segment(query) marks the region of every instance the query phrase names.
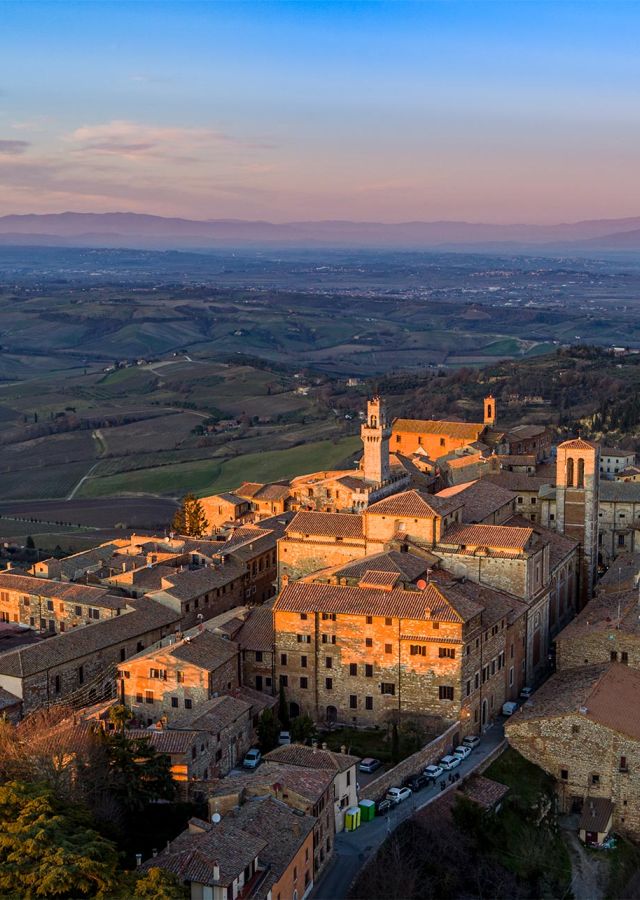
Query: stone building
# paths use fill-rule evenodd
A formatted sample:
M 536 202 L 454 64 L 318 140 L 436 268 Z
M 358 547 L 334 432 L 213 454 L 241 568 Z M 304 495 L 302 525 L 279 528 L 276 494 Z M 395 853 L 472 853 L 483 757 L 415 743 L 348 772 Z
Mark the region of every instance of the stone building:
M 559 532 L 577 541 L 580 546 L 580 594 L 583 604 L 592 597 L 597 576 L 598 554 L 598 506 L 599 484 L 599 448 L 590 442 L 580 438 L 564 442 L 557 447 L 556 504 L 556 527 Z
M 250 611 L 243 625 L 233 638 L 240 649 L 242 674 L 242 683 L 258 691 L 273 695 L 275 682 L 274 667 L 274 630 L 272 605 L 257 607 Z
M 598 548 L 602 564 L 610 565 L 619 554 L 640 552 L 640 482 L 606 481 L 600 482 L 598 513 L 598 525 L 599 529 Z
M 245 482 L 232 493 L 238 497 L 249 502 L 255 521 L 283 514 L 289 507 L 290 489 L 288 483 L 282 482 L 267 484 Z
M 509 742 L 518 752 L 550 774 L 555 780 L 561 811 L 569 811 L 581 808 L 588 798 L 605 798 L 613 803 L 613 828 L 637 840 L 640 836 L 640 717 L 637 712 L 640 693 L 640 670 L 614 662 L 603 664 L 562 670 L 553 675 L 520 710 L 509 719 L 505 729 Z
M 209 533 L 215 533 L 229 523 L 235 522 L 249 516 L 251 505 L 248 499 L 240 497 L 230 492 L 223 493 L 201 497 L 200 502 L 207 520 Z
M 236 644 L 207 630 L 203 630 L 187 636 L 172 635 L 130 658 L 118 668 L 119 698 L 121 703 L 129 707 L 137 720 L 145 724 L 189 719 L 189 715 L 196 716 L 201 705 L 216 696 L 230 691 L 239 686 L 239 667 L 238 648 Z
M 600 453 L 599 471 L 603 480 L 610 480 L 614 479 L 616 475 L 628 467 L 635 464 L 635 451 L 601 446 Z
M 206 745 L 208 754 L 206 764 L 202 772 L 190 774 L 190 778 L 197 777 L 201 780 L 205 780 L 223 777 L 235 766 L 240 764 L 255 738 L 253 715 L 254 704 L 240 696 L 223 695 L 198 703 L 192 711 L 183 710 L 178 718 L 172 718 L 168 725 L 166 733 L 183 732 L 190 734 L 195 731 L 206 736 Z M 261 714 L 263 707 L 259 706 L 257 717 Z
M 176 785 L 180 799 L 190 800 L 190 785 L 194 782 L 200 782 L 209 778 L 209 770 L 211 763 L 211 754 L 209 744 L 209 737 L 205 732 L 197 730 L 168 731 L 162 728 L 150 729 L 140 729 L 130 728 L 126 733 L 129 738 L 147 739 L 158 753 L 166 754 L 170 758 L 172 778 Z
M 615 593 L 601 591 L 585 607 L 556 637 L 556 666 L 558 670 L 617 661 L 640 670 L 640 612 L 637 589 Z

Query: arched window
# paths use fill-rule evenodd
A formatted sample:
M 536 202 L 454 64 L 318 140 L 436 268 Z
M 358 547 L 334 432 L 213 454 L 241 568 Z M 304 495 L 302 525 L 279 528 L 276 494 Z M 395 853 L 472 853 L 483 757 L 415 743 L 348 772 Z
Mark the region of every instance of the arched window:
M 584 488 L 584 459 L 580 458 L 578 461 L 577 470 L 577 488 Z
M 574 462 L 573 458 L 568 458 L 566 466 L 566 482 L 568 487 L 574 487 Z
M 487 417 L 490 418 L 492 417 L 492 408 L 491 404 L 488 404 L 487 407 Z

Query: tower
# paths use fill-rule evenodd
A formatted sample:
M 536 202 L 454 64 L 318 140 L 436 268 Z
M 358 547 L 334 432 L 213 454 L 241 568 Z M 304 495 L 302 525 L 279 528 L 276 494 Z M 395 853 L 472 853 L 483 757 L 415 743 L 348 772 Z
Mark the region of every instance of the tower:
M 390 478 L 389 451 L 391 428 L 387 423 L 384 405 L 379 397 L 375 396 L 367 402 L 367 420 L 361 427 L 361 436 L 364 448 L 363 471 L 365 480 L 375 483 L 382 483 Z
M 557 449 L 556 476 L 556 514 L 557 530 L 580 543 L 579 595 L 582 605 L 592 597 L 596 578 L 598 559 L 598 524 L 599 446 L 580 438 L 561 443 Z
M 492 427 L 497 424 L 497 412 L 495 399 L 491 394 L 484 398 L 484 425 Z

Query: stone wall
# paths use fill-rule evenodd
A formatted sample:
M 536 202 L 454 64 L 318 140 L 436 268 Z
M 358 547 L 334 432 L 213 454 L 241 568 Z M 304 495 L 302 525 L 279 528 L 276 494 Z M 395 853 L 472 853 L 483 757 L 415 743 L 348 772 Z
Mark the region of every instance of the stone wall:
M 458 737 L 461 731 L 460 723 L 456 722 L 440 735 L 420 750 L 408 757 L 389 771 L 385 772 L 360 790 L 360 799 L 367 799 L 376 800 L 383 797 L 389 788 L 396 786 L 400 786 L 406 777 L 420 772 L 428 765 L 436 762 L 453 749 L 459 742 Z

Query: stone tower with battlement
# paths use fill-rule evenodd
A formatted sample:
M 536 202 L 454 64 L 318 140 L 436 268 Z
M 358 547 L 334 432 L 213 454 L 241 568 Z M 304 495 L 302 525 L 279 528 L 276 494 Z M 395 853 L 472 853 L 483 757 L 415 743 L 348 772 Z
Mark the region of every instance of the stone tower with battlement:
M 484 398 L 484 425 L 491 427 L 495 426 L 497 423 L 497 416 L 496 399 L 491 395 Z
M 375 396 L 367 402 L 367 420 L 361 425 L 361 434 L 364 450 L 362 470 L 366 481 L 378 484 L 387 481 L 390 476 L 389 449 L 391 433 L 391 427 L 387 424 L 385 407 L 379 396 Z
M 598 511 L 599 461 L 600 451 L 598 446 L 580 437 L 560 444 L 557 448 L 556 477 L 556 526 L 558 531 L 580 543 L 579 595 L 582 605 L 592 598 L 597 573 L 598 553 Z

